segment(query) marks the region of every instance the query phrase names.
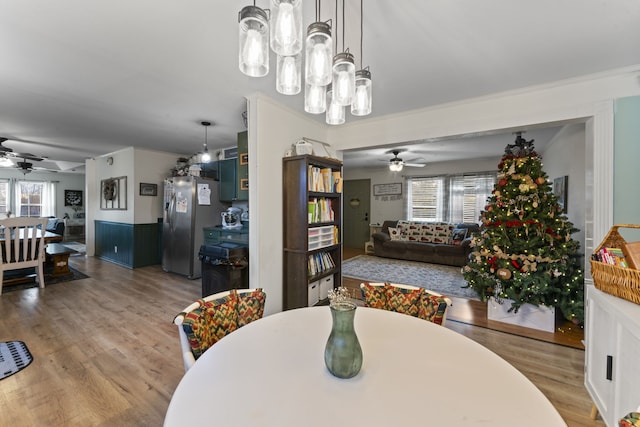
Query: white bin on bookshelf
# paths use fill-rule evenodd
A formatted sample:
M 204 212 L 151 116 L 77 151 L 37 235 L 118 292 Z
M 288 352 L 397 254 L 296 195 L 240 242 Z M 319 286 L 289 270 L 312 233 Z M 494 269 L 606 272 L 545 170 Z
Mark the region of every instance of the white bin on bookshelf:
M 315 282 L 311 282 L 308 286 L 308 305 L 309 307 L 313 306 L 319 302 L 320 290 L 320 282 L 318 281 L 313 281 Z

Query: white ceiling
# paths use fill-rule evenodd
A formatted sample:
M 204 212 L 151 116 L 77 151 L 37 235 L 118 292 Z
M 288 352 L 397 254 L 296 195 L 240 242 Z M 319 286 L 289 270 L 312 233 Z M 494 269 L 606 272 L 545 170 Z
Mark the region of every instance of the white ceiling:
M 0 136 L 11 139 L 3 144 L 16 150 L 50 158 L 41 164 L 66 170 L 89 158 L 133 146 L 191 155 L 201 149 L 205 134 L 200 122 L 204 120 L 214 122 L 207 135 L 210 148 L 234 145 L 236 133 L 245 129 L 242 117 L 245 96 L 258 90 L 293 108 L 302 111 L 303 95 L 289 97 L 275 93 L 275 62 L 272 56 L 270 75 L 260 79 L 243 76 L 237 66 L 237 12 L 251 1 L 193 0 L 172 1 L 142 0 L 89 2 L 85 0 L 3 0 L 0 4 Z M 455 0 L 365 1 L 363 66 L 370 66 L 373 78 L 374 108 L 373 117 L 640 64 L 640 0 Z M 349 47 L 360 66 L 359 1 L 346 0 L 345 47 Z M 305 26 L 315 19 L 314 2 L 304 1 Z M 426 150 L 433 157 L 440 151 L 453 151 L 450 145 L 432 142 Z M 321 2 L 322 20 L 333 17 L 333 2 Z M 256 5 L 269 8 L 267 0 L 259 0 Z M 360 119 L 348 115 L 347 122 Z

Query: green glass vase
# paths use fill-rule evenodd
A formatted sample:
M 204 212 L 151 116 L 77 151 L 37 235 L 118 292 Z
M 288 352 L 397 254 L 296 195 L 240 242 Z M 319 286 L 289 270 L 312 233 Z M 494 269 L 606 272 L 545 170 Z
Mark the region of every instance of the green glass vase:
M 325 363 L 329 371 L 336 377 L 345 379 L 354 377 L 358 374 L 362 366 L 363 356 L 362 350 L 354 328 L 354 320 L 356 308 L 356 304 L 349 302 L 340 302 L 330 306 L 332 318 L 332 329 L 326 344 L 324 356 Z

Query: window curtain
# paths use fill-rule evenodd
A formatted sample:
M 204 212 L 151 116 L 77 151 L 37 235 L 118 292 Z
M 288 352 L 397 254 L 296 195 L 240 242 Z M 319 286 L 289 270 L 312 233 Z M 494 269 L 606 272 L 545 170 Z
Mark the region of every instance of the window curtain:
M 494 188 L 496 177 L 496 173 L 485 173 L 481 174 L 469 174 L 452 176 L 450 182 L 451 183 L 449 207 L 450 215 L 450 222 L 458 223 L 463 222 L 473 222 L 478 223 L 480 215 L 486 204 L 487 200 Z
M 56 204 L 57 196 L 57 182 L 45 182 L 43 188 L 43 193 L 42 216 L 45 217 L 55 217 L 57 210 L 57 202 Z

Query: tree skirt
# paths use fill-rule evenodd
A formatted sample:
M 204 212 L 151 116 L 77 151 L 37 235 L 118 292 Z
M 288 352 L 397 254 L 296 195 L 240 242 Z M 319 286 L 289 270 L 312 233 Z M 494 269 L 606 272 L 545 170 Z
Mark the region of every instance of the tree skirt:
M 479 300 L 475 291 L 469 288 L 462 288 L 468 285 L 461 272 L 461 267 L 450 266 L 408 261 L 364 255 L 360 255 L 342 262 L 342 276 L 373 282 L 386 282 L 418 286 L 444 295 Z
M 27 367 L 32 362 L 33 358 L 25 343 L 21 341 L 0 342 L 0 380 L 8 377 Z

